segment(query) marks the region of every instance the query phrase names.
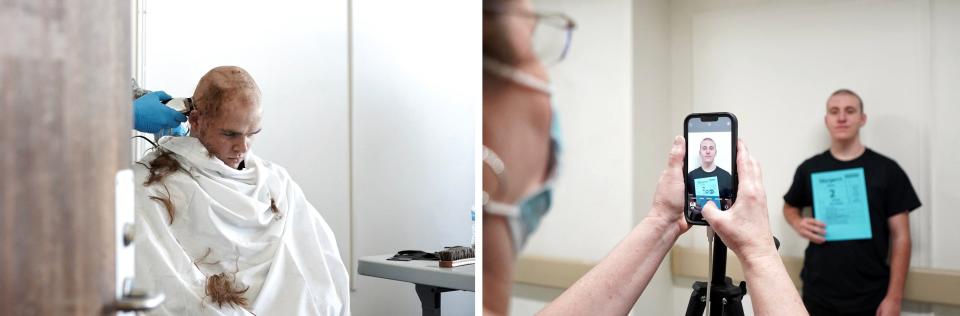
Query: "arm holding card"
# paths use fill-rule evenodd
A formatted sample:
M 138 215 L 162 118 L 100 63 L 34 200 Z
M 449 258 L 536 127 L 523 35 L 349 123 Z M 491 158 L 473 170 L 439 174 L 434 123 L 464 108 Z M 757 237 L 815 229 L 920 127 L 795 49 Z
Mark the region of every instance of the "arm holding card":
M 787 203 L 784 203 L 783 213 L 786 220 L 798 234 L 816 244 L 822 244 L 825 240 L 826 227 L 824 223 L 814 218 L 808 217 L 804 218 L 801 214 L 801 209 Z

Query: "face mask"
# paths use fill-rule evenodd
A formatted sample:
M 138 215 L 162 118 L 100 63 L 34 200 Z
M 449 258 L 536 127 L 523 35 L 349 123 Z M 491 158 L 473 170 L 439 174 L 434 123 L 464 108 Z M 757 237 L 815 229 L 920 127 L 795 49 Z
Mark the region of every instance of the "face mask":
M 548 164 L 550 174 L 544 186 L 538 190 L 522 198 L 514 205 L 490 200 L 488 193 L 484 191 L 484 212 L 504 216 L 508 219 L 508 223 L 514 247 L 514 254 L 518 253 L 525 245 L 531 234 L 536 230 L 552 204 L 552 191 L 559 167 L 561 144 L 560 129 L 549 84 L 529 74 L 484 56 L 484 70 L 519 84 L 551 95 L 552 118 L 550 134 L 551 138 L 551 160 Z M 502 183 L 506 166 L 492 150 L 484 146 L 483 160 L 494 172 Z

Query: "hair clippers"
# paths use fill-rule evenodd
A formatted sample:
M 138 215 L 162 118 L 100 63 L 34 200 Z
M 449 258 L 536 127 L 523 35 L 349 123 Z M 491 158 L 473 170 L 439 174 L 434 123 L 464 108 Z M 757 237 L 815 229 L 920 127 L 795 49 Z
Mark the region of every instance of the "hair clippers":
M 186 116 L 189 116 L 190 112 L 194 110 L 193 99 L 188 97 L 186 98 L 174 98 L 160 102 L 169 107 Z M 132 78 L 131 81 L 131 86 L 133 94 L 133 99 L 135 100 L 153 91 L 144 89 L 140 87 L 136 80 Z M 163 130 L 155 135 L 156 140 L 163 135 L 168 135 L 172 134 L 172 130 Z M 187 128 L 189 131 L 189 122 L 185 122 Z
M 162 103 L 186 116 L 189 116 L 189 114 L 194 108 L 192 98 L 186 97 L 188 98 L 173 98 L 166 101 L 162 101 Z M 137 99 L 153 91 L 141 88 L 135 79 L 131 79 L 131 86 L 133 93 L 133 100 Z

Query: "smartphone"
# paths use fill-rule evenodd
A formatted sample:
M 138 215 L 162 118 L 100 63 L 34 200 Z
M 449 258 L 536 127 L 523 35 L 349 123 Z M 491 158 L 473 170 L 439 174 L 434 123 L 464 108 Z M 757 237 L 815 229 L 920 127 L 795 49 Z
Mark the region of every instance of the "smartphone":
M 738 181 L 736 165 L 737 153 L 738 127 L 736 116 L 731 113 L 722 112 L 720 113 L 696 113 L 688 115 L 684 121 L 684 135 L 687 150 L 684 158 L 685 206 L 684 216 L 687 222 L 694 225 L 709 225 L 702 216 L 702 210 L 705 204 L 711 201 L 722 210 L 727 210 L 735 202 Z

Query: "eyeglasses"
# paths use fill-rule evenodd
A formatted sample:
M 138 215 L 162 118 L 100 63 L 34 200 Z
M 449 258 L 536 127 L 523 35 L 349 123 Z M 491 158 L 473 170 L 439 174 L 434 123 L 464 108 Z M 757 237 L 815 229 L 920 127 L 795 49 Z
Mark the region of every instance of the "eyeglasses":
M 535 55 L 547 66 L 558 63 L 564 59 L 568 53 L 571 43 L 573 30 L 576 28 L 576 23 L 572 18 L 562 13 L 545 13 L 511 10 L 504 8 L 497 8 L 495 9 L 484 9 L 484 14 L 503 15 L 511 15 L 535 19 L 536 23 L 531 31 L 531 46 Z

